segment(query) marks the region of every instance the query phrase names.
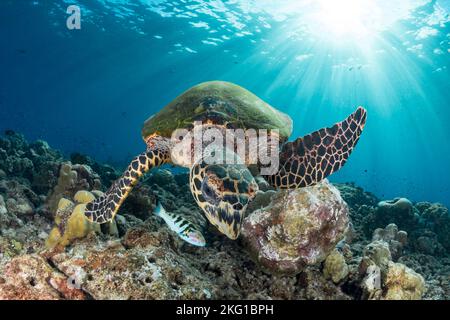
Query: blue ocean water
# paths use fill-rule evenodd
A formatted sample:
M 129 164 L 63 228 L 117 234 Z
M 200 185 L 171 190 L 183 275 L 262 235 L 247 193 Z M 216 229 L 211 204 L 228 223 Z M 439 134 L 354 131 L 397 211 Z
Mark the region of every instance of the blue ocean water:
M 28 139 L 43 139 L 66 153 L 82 152 L 102 161 L 124 165 L 145 147 L 139 134 L 143 121 L 188 88 L 200 82 L 211 80 L 224 80 L 234 82 L 250 90 L 294 119 L 294 138 L 344 119 L 360 104 L 368 109 L 368 120 L 364 134 L 346 166 L 330 179 L 336 182 L 353 181 L 382 198 L 403 196 L 415 201 L 438 201 L 450 206 L 450 113 L 449 102 L 450 82 L 449 63 L 450 47 L 449 0 L 339 0 L 288 0 L 280 1 L 258 0 L 66 0 L 2 0 L 0 4 L 0 130 L 11 129 L 25 134 Z M 69 30 L 66 24 L 68 18 L 67 7 L 73 4 L 81 8 L 81 29 Z

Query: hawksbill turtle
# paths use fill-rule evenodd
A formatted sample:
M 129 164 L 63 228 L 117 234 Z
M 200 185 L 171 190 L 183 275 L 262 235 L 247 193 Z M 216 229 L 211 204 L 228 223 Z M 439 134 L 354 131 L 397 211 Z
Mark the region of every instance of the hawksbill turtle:
M 255 151 L 249 150 L 246 157 L 235 163 L 207 163 L 205 152 L 193 158 L 193 139 L 172 138 L 176 129 L 184 129 L 189 135 L 198 130 L 204 134 L 208 128 L 224 133 L 229 129 L 276 129 L 279 157 L 279 165 L 274 173 L 263 178 L 275 188 L 286 189 L 306 187 L 317 183 L 338 170 L 344 165 L 359 139 L 366 121 L 366 110 L 360 107 L 346 119 L 328 128 L 324 128 L 290 142 L 287 141 L 292 132 L 292 121 L 290 117 L 274 108 L 247 90 L 235 84 L 219 81 L 200 83 L 186 91 L 145 122 L 142 131 L 142 136 L 146 144 L 146 151 L 134 158 L 120 178 L 114 182 L 104 195 L 86 205 L 85 216 L 93 222 L 105 223 L 113 219 L 119 208 L 141 176 L 151 169 L 166 164 L 182 166 L 190 169 L 190 187 L 193 197 L 208 219 L 217 229 L 231 239 L 238 237 L 247 206 L 254 198 L 259 188 L 250 169 L 261 164 L 250 163 L 248 159 Z M 222 155 L 235 156 L 237 151 L 224 147 L 225 151 Z

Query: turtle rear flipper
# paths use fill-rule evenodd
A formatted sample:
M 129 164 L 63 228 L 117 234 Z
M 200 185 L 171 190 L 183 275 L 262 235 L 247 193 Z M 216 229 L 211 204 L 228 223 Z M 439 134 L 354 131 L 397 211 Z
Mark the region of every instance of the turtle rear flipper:
M 141 176 L 151 169 L 159 166 L 170 161 L 170 150 L 167 144 L 163 141 L 159 141 L 148 140 L 148 147 L 147 151 L 134 158 L 127 169 L 119 179 L 115 181 L 104 195 L 86 204 L 85 216 L 91 221 L 102 224 L 113 220 L 115 215 L 119 209 L 121 205 Z
M 366 120 L 366 110 L 360 106 L 356 111 L 343 121 L 329 128 L 324 128 L 294 141 L 285 144 L 282 148 L 280 155 L 280 168 L 277 174 L 265 177 L 269 183 L 278 188 L 299 188 L 314 185 L 338 170 L 344 165 L 356 145 L 363 130 Z

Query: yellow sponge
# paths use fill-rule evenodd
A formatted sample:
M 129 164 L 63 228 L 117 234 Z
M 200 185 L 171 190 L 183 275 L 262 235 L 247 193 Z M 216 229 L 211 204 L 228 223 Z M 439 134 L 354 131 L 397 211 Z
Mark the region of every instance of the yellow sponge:
M 61 198 L 58 204 L 58 210 L 65 210 L 69 208 L 69 207 L 73 205 L 73 202 L 67 199 L 63 198 Z
M 79 203 L 86 204 L 96 199 L 95 198 L 95 197 L 91 192 L 87 191 L 79 191 L 75 194 L 74 199 L 77 203 Z
M 100 232 L 100 225 L 91 222 L 85 217 L 84 213 L 86 204 L 80 204 L 75 206 L 72 213 L 67 220 L 63 228 L 59 228 L 59 226 L 63 221 L 64 217 L 56 214 L 55 221 L 57 226 L 53 228 L 48 237 L 46 243 L 47 248 L 52 248 L 58 245 L 64 247 L 68 245 L 76 239 L 80 239 L 86 237 L 91 231 Z M 63 235 L 61 235 L 60 230 L 63 229 L 64 231 Z
M 63 198 L 60 199 L 55 215 L 55 226 L 51 231 L 46 241 L 46 247 L 50 249 L 58 246 L 65 247 L 72 243 L 76 239 L 80 239 L 86 237 L 91 232 L 96 232 L 100 233 L 101 229 L 99 224 L 91 222 L 85 217 L 85 212 L 86 204 L 96 199 L 96 196 L 104 194 L 99 191 L 93 191 L 91 192 L 83 190 L 77 192 L 74 197 L 74 200 L 77 204 L 67 199 Z M 109 234 L 113 236 L 118 236 L 117 224 L 113 220 L 109 226 Z

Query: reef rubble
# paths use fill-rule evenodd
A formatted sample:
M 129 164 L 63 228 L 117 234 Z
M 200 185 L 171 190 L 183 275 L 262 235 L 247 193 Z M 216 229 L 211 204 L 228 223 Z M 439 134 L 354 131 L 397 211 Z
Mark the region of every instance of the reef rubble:
M 23 136 L 8 130 L 0 140 L 0 299 L 346 299 L 450 299 L 450 218 L 448 209 L 441 205 L 424 202 L 415 203 L 403 198 L 382 201 L 354 184 L 333 184 L 327 181 L 313 187 L 291 191 L 275 191 L 264 185 L 244 220 L 242 236 L 236 241 L 229 240 L 208 224 L 190 194 L 187 172 L 175 173 L 165 168 L 153 171 L 138 184 L 120 210 L 113 225 L 102 226 L 86 224 L 80 211 L 86 201 L 101 194 L 121 172 L 111 166 L 98 163 L 85 155 L 77 154 L 66 157 L 43 141 L 28 143 Z M 201 248 L 191 246 L 172 233 L 162 220 L 152 214 L 157 198 L 168 210 L 187 217 L 203 227 L 208 246 Z

